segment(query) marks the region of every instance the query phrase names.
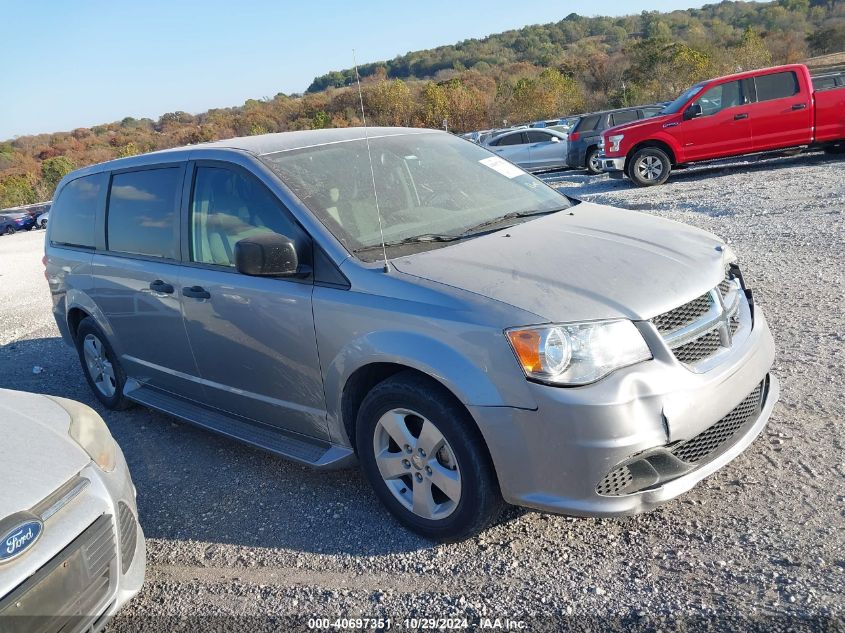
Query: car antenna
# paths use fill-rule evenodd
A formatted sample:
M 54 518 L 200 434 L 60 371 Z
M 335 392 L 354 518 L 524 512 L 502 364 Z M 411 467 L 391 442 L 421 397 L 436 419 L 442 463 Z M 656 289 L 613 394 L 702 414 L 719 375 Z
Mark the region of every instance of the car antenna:
M 357 63 L 355 49 L 352 49 L 353 61 L 362 117 L 365 138 L 370 168 L 377 215 L 383 253 L 383 261 L 384 265 L 383 270 L 386 274 L 390 272 L 389 263 L 387 255 L 382 222 L 374 173 L 374 169 L 369 140 L 367 124 L 365 115 L 363 97 Z

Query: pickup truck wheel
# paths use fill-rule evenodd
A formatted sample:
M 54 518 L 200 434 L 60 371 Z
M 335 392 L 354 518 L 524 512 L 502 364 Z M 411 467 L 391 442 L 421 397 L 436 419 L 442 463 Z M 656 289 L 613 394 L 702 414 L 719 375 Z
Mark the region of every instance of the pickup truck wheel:
M 503 503 L 494 470 L 480 434 L 465 409 L 438 383 L 412 372 L 401 372 L 375 386 L 365 398 L 359 410 L 356 429 L 356 446 L 363 471 L 380 500 L 402 524 L 425 537 L 443 541 L 458 541 L 474 535 L 492 523 L 500 513 Z
M 845 154 L 845 143 L 838 143 L 836 144 L 832 144 L 824 147 L 824 152 L 828 154 L 836 155 L 841 154 Z
M 596 146 L 589 149 L 586 156 L 585 167 L 590 174 L 598 174 L 602 172 L 601 165 L 599 158 L 599 150 Z
M 132 403 L 122 395 L 126 380 L 126 376 L 105 336 L 91 317 L 86 317 L 80 323 L 77 330 L 76 339 L 77 349 L 84 374 L 94 394 L 100 402 L 108 408 L 114 410 L 122 410 L 130 407 Z
M 666 153 L 656 147 L 647 147 L 636 152 L 631 159 L 628 171 L 630 179 L 639 186 L 651 186 L 664 183 L 669 177 L 671 170 L 671 161 Z

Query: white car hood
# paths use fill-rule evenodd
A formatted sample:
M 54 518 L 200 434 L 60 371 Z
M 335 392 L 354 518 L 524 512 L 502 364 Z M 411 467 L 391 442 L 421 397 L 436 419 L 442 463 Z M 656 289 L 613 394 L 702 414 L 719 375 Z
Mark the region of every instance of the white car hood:
M 90 462 L 90 457 L 68 434 L 70 415 L 54 401 L 42 395 L 0 389 L 0 520 L 14 513 L 30 509 L 74 476 Z

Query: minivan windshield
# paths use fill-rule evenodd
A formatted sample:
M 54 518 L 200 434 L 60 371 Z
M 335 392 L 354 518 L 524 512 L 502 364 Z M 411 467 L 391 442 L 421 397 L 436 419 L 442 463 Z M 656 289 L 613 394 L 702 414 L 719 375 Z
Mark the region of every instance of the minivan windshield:
M 265 154 L 261 158 L 314 214 L 347 248 L 366 261 L 378 260 L 381 234 L 376 206 L 376 193 L 385 243 L 398 246 L 414 242 L 433 249 L 439 244 L 472 236 L 474 231 L 515 223 L 517 219 L 567 208 L 572 204 L 567 198 L 514 165 L 471 142 L 445 133 L 419 132 L 369 138 L 372 171 L 366 142 L 363 138 Z

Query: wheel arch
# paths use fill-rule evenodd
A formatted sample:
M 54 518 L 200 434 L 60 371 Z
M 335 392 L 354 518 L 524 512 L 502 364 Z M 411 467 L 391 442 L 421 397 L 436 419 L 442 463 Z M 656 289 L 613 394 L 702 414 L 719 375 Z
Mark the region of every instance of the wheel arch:
M 676 166 L 678 163 L 678 153 L 668 141 L 661 139 L 650 139 L 636 144 L 626 153 L 626 168 L 629 166 L 634 155 L 641 150 L 649 147 L 653 147 L 662 150 L 669 156 L 672 167 Z
M 468 407 L 472 405 L 483 406 L 513 406 L 521 408 L 535 408 L 536 404 L 516 363 L 513 367 L 514 372 L 508 383 L 514 383 L 523 390 L 512 388 L 504 392 L 497 387 L 491 375 L 498 373 L 485 368 L 465 357 L 453 348 L 427 336 L 406 332 L 374 332 L 348 343 L 328 366 L 324 367 L 324 381 L 328 419 L 331 426 L 330 433 L 334 440 L 354 447 L 354 427 L 360 405 L 368 391 L 378 383 L 401 371 L 411 370 L 437 383 L 468 411 L 469 417 L 475 420 Z

